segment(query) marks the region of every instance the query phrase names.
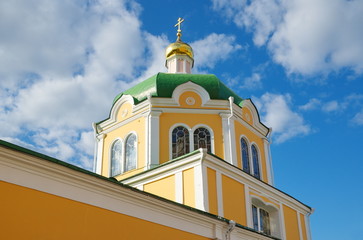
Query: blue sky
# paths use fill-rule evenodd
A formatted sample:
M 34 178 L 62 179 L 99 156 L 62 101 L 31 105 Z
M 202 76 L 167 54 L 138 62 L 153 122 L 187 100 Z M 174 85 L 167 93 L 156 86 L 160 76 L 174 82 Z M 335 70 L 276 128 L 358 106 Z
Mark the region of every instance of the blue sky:
M 133 85 L 160 71 L 164 72 L 164 48 L 176 39 L 174 25 L 178 17 L 184 17 L 182 40 L 191 44 L 195 52 L 195 64 L 194 73 L 213 73 L 243 98 L 251 98 L 259 108 L 262 121 L 273 129 L 273 144 L 271 148 L 275 173 L 275 182 L 277 187 L 316 209 L 311 217 L 312 239 L 361 239 L 363 207 L 360 203 L 363 196 L 362 172 L 363 98 L 363 1 L 325 0 L 237 0 L 173 1 L 169 0 L 141 1 L 68 1 L 24 0 L 24 1 L 0 1 L 0 138 L 90 169 L 93 157 L 93 134 L 91 124 L 107 117 L 114 96 Z

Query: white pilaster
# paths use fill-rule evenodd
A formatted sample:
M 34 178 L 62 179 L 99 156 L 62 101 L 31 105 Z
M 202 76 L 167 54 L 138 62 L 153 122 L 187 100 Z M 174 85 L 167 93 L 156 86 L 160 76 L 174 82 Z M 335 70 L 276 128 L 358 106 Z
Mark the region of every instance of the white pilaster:
M 300 240 L 304 240 L 303 237 L 301 223 L 300 217 L 300 213 L 297 211 L 296 210 L 298 223 L 299 234 Z
M 245 193 L 245 200 L 246 210 L 247 226 L 251 228 L 253 228 L 252 210 L 251 200 L 249 191 L 249 187 L 246 185 L 244 185 Z
M 101 176 L 102 172 L 102 163 L 104 159 L 103 158 L 103 154 L 104 140 L 105 134 L 100 134 L 96 136 L 97 146 L 97 152 L 95 173 L 100 174 Z
M 203 211 L 207 211 L 208 213 L 208 198 L 209 197 L 205 196 L 205 191 L 208 189 L 205 189 L 206 183 L 204 183 L 204 179 L 206 179 L 202 176 L 206 175 L 206 171 L 202 164 L 200 164 L 194 167 L 194 176 L 195 196 L 195 207 Z
M 229 134 L 230 130 L 229 129 L 228 118 L 230 114 L 221 113 L 220 116 L 222 119 L 222 128 L 223 134 L 224 152 L 224 158 L 227 162 L 231 163 L 231 150 L 230 152 L 231 146 Z
M 222 176 L 220 172 L 218 171 L 216 171 L 216 184 L 217 200 L 218 212 L 218 216 L 224 217 L 223 197 L 222 180 Z
M 147 147 L 146 155 L 147 153 L 145 167 L 146 169 L 150 169 L 158 165 L 159 163 L 159 145 L 160 139 L 159 134 L 160 130 L 159 129 L 160 126 L 159 121 L 159 116 L 160 116 L 162 112 L 160 111 L 150 111 L 148 115 L 146 133 L 147 131 L 146 142 L 146 149 Z
M 191 73 L 191 70 L 193 66 L 193 59 L 186 55 L 174 55 L 166 59 L 166 66 L 168 70 L 168 73 Z
M 183 187 L 183 173 L 184 172 L 180 171 L 175 174 L 175 198 L 177 203 L 183 204 L 183 194 L 184 196 Z
M 235 166 L 238 166 L 237 162 L 236 149 L 236 142 L 235 131 L 234 122 L 234 118 L 233 116 L 228 119 L 229 123 L 230 135 L 229 133 L 230 143 L 230 150 L 231 162 L 229 162 Z
M 270 141 L 269 143 L 268 139 L 264 139 L 264 146 L 265 158 L 267 177 L 268 178 L 267 181 L 270 185 L 274 185 L 273 171 L 272 166 L 272 160 L 270 148 Z

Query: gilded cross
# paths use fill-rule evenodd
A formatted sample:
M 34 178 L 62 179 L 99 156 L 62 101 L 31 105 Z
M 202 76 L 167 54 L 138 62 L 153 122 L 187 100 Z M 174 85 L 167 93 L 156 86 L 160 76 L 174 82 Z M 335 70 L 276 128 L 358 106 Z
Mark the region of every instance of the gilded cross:
M 178 23 L 177 24 L 176 23 L 174 27 L 178 26 L 178 32 L 181 32 L 180 26 L 181 28 L 181 23 L 184 22 L 184 19 L 183 19 L 179 17 L 178 19 Z

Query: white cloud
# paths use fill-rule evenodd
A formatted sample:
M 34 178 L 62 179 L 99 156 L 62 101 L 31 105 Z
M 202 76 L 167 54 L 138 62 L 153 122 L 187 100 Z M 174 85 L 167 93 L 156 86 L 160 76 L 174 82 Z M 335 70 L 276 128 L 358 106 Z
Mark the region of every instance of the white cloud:
M 304 105 L 299 107 L 299 109 L 306 111 L 318 109 L 321 105 L 321 101 L 320 100 L 316 98 L 313 98 L 309 100 L 309 102 Z
M 254 39 L 254 43 L 258 46 L 266 45 L 273 56 L 274 61 L 284 66 L 288 73 L 297 73 L 309 75 L 323 73 L 327 73 L 345 68 L 349 68 L 355 71 L 359 74 L 363 72 L 363 28 L 360 26 L 363 21 L 363 1 L 327 0 L 262 0 L 240 1 L 212 0 L 214 9 L 222 13 L 234 22 L 237 26 L 244 27 L 248 30 L 253 32 Z
M 363 110 L 362 110 L 356 114 L 355 115 L 352 119 L 351 122 L 352 123 L 355 125 L 362 126 L 363 124 Z
M 0 54 L 7 57 L 0 57 L 0 75 L 1 79 L 0 102 L 0 125 L 2 138 L 14 140 L 19 143 L 25 143 L 33 149 L 87 168 L 92 167 L 93 139 L 91 123 L 107 117 L 113 96 L 130 86 L 138 74 L 137 69 L 146 67 L 142 57 L 147 48 L 144 44 L 140 22 L 138 18 L 139 6 L 133 2 L 109 1 L 96 1 L 91 3 L 68 1 L 57 2 L 41 1 L 13 1 L 0 3 L 0 31 L 8 33 L 0 35 Z
M 273 137 L 277 143 L 281 143 L 286 141 L 294 137 L 299 136 L 306 135 L 312 132 L 311 127 L 307 124 L 305 122 L 302 116 L 298 113 L 293 111 L 290 106 L 291 98 L 289 94 L 283 95 L 266 93 L 259 98 L 254 99 L 254 101 L 258 107 L 263 121 L 268 127 L 272 127 L 273 131 Z
M 241 49 L 241 46 L 235 43 L 235 37 L 230 35 L 212 33 L 203 39 L 191 43 L 194 52 L 195 66 L 197 73 L 201 69 L 206 67 L 210 69 L 214 67 L 217 62 L 225 60 L 229 57 L 231 53 L 240 49 Z
M 242 84 L 241 88 L 252 89 L 257 89 L 262 87 L 261 76 L 262 75 L 258 73 L 254 73 L 249 77 L 245 78 L 243 85 Z
M 322 110 L 326 112 L 333 112 L 339 110 L 339 103 L 337 101 L 333 100 L 334 101 L 330 101 L 326 103 L 322 106 Z
M 102 120 L 108 116 L 113 97 L 138 82 L 160 71 L 165 71 L 164 47 L 169 43 L 165 36 L 155 36 L 142 30 L 139 18 L 140 7 L 135 1 L 102 0 L 96 1 L 51 1 L 41 0 L 15 1 L 0 1 L 0 31 L 7 34 L 0 34 L 0 126 L 1 138 L 89 169 L 92 168 L 94 145 L 94 139 L 91 123 Z M 212 34 L 194 44 L 200 44 L 209 49 L 220 49 L 213 54 L 195 51 L 199 68 L 211 68 L 219 61 L 226 59 L 232 51 L 239 49 L 234 37 L 221 34 Z

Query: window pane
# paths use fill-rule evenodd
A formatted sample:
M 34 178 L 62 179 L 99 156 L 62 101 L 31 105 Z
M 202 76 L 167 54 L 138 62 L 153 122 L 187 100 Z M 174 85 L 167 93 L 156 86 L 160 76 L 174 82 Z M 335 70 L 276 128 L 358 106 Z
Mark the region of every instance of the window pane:
M 259 231 L 258 222 L 258 216 L 257 209 L 253 204 L 252 206 L 253 222 L 253 226 L 254 230 Z
M 136 168 L 136 144 L 137 146 L 136 135 L 134 134 L 130 134 L 126 141 L 125 152 L 125 163 L 124 172 L 131 170 Z
M 266 234 L 270 235 L 271 233 L 270 228 L 270 224 L 269 213 L 263 209 L 260 209 L 260 219 L 261 231 L 265 233 Z
M 198 149 L 199 148 L 206 148 L 208 152 L 211 152 L 211 136 L 209 130 L 205 128 L 199 128 L 195 130 L 193 136 L 194 134 L 194 150 Z
M 187 129 L 181 126 L 179 126 L 175 128 L 172 133 L 172 158 L 175 158 L 186 154 L 189 153 L 189 133 Z
M 246 140 L 242 138 L 241 141 L 242 160 L 243 170 L 248 173 L 250 173 L 249 156 L 248 146 Z
M 122 152 L 122 143 L 120 140 L 116 140 L 112 146 L 111 153 L 111 176 L 115 176 L 121 174 L 121 170 Z
M 260 175 L 259 160 L 258 153 L 256 148 L 253 144 L 252 146 L 252 150 L 253 166 L 253 174 L 255 177 L 260 179 Z

